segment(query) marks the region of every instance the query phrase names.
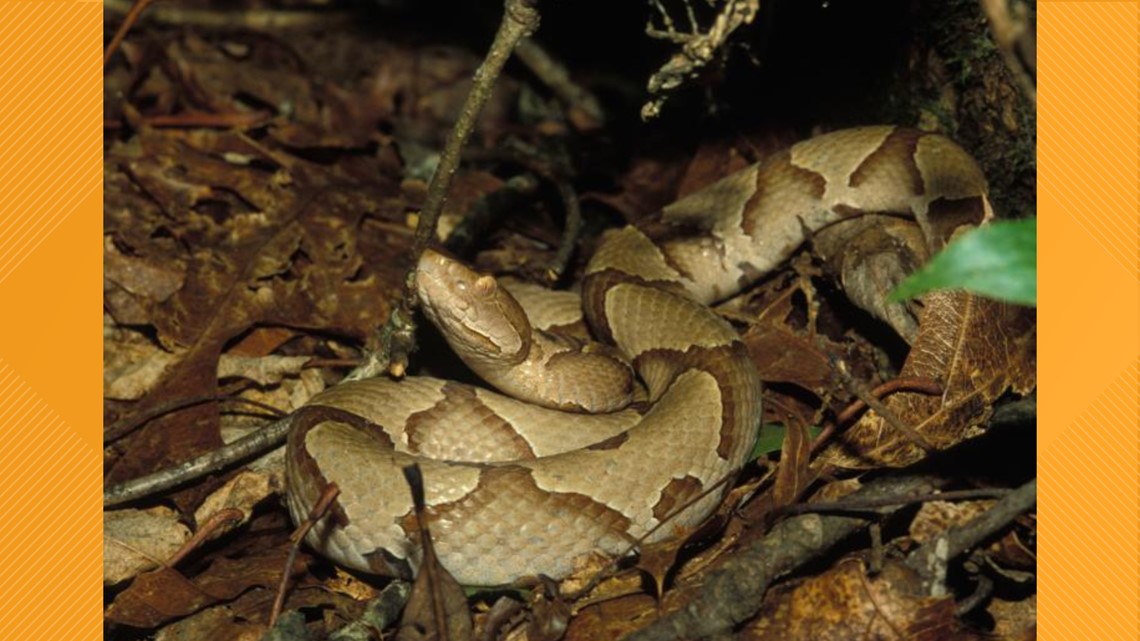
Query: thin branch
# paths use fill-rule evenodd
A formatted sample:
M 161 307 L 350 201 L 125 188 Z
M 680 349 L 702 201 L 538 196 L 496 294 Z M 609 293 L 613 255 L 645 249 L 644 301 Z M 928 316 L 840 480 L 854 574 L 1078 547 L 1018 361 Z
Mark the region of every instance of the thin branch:
M 149 409 L 123 418 L 109 425 L 104 431 L 104 444 L 110 443 L 120 439 L 129 434 L 151 420 L 171 412 L 185 409 L 208 402 L 224 402 L 231 399 L 231 395 L 241 392 L 252 385 L 252 381 L 242 380 L 223 387 L 217 394 L 203 395 L 194 397 L 177 399 L 170 401 Z
M 571 122 L 581 129 L 592 129 L 602 127 L 605 121 L 604 113 L 597 98 L 590 92 L 573 81 L 566 67 L 551 56 L 540 45 L 529 37 L 519 42 L 516 52 L 519 59 L 566 104 Z
M 900 507 L 917 503 L 942 501 L 990 499 L 999 499 L 1009 495 L 1011 490 L 1001 488 L 988 489 L 965 490 L 941 492 L 918 496 L 898 497 L 890 497 L 875 499 L 857 499 L 809 503 L 789 506 L 782 511 L 788 514 L 821 513 L 844 513 L 859 512 L 886 507 Z
M 937 395 L 942 394 L 943 390 L 937 381 L 923 377 L 900 377 L 886 382 L 876 387 L 870 391 L 870 395 L 879 400 L 884 399 L 887 395 L 902 391 L 923 393 L 931 395 Z M 862 400 L 856 400 L 838 415 L 835 420 L 824 428 L 812 442 L 810 450 L 813 454 L 817 453 L 845 426 L 869 406 Z
M 264 453 L 284 443 L 291 424 L 291 416 L 290 415 L 218 449 L 172 467 L 113 486 L 104 491 L 104 507 L 111 507 L 141 498 L 182 484 L 227 467 L 232 464 Z
M 317 501 L 311 509 L 304 523 L 300 524 L 291 536 L 291 544 L 284 568 L 271 611 L 269 622 L 269 628 L 273 627 L 282 612 L 288 588 L 288 584 L 297 555 L 302 542 L 312 527 L 326 515 L 340 491 L 336 483 L 329 483 L 323 490 Z
M 103 66 L 106 67 L 111 57 L 121 44 L 127 34 L 148 6 L 154 2 L 154 0 L 136 0 L 129 9 L 123 21 L 107 46 L 104 53 Z
M 460 114 L 447 139 L 437 168 L 428 187 L 412 247 L 412 255 L 418 257 L 434 236 L 439 216 L 445 203 L 450 185 L 459 166 L 461 152 L 476 125 L 486 103 L 492 93 L 503 66 L 520 40 L 530 35 L 538 26 L 539 15 L 529 0 L 506 0 L 503 20 L 487 55 L 480 67 L 475 70 L 472 87 L 465 101 Z M 412 282 L 412 274 L 407 281 Z
M 552 283 L 556 282 L 563 274 L 576 246 L 581 233 L 582 225 L 582 216 L 577 192 L 568 181 L 560 179 L 555 180 L 564 207 L 565 215 L 565 224 L 559 248 L 547 269 L 547 280 Z
M 468 253 L 477 240 L 485 237 L 487 232 L 495 222 L 507 215 L 508 212 L 516 211 L 539 190 L 539 179 L 534 175 L 528 172 L 511 177 L 504 182 L 501 188 L 478 199 L 467 213 L 458 223 L 444 242 L 444 248 L 457 255 L 463 255 Z
M 414 294 L 415 263 L 436 234 L 437 225 L 450 185 L 459 166 L 461 152 L 474 128 L 506 61 L 522 39 L 532 34 L 538 28 L 539 14 L 532 0 L 506 0 L 504 15 L 494 40 L 482 64 L 474 71 L 473 84 L 459 115 L 446 141 L 436 170 L 429 184 L 410 251 L 413 266 L 405 277 L 404 294 L 394 307 L 385 328 L 381 330 L 380 347 L 365 363 L 348 375 L 347 380 L 356 380 L 380 375 L 385 369 L 400 377 L 407 367 L 408 355 L 414 343 L 414 325 L 411 311 Z
M 201 546 L 207 539 L 221 530 L 225 526 L 231 523 L 239 522 L 245 515 L 239 508 L 230 507 L 221 510 L 212 515 L 208 521 L 197 529 L 191 538 L 187 540 L 175 554 L 166 561 L 165 566 L 174 567 L 192 552 Z
M 652 622 L 647 626 L 625 637 L 625 641 L 668 641 L 706 637 L 727 631 L 750 618 L 758 611 L 768 587 L 776 580 L 823 556 L 840 541 L 870 525 L 868 517 L 808 514 L 792 517 L 779 523 L 764 537 L 751 543 L 713 570 L 695 590 L 696 594 L 685 606 Z M 904 502 L 907 496 L 930 494 L 942 481 L 930 476 L 882 477 L 869 482 L 850 497 L 854 500 L 890 499 L 895 502 Z M 872 509 L 873 519 L 879 519 L 894 512 L 898 507 Z
M 931 444 L 915 429 L 908 424 L 874 396 L 865 386 L 851 375 L 844 361 L 833 356 L 832 360 L 833 368 L 847 389 L 878 414 L 892 427 L 905 437 L 912 444 L 928 453 L 935 451 L 935 447 Z
M 990 538 L 1005 528 L 1019 516 L 1033 508 L 1036 503 L 1036 478 L 1008 493 L 987 511 L 964 525 L 952 527 L 937 538 L 911 553 L 906 563 L 921 574 L 928 588 L 941 584 L 945 567 L 949 560 L 953 559 Z

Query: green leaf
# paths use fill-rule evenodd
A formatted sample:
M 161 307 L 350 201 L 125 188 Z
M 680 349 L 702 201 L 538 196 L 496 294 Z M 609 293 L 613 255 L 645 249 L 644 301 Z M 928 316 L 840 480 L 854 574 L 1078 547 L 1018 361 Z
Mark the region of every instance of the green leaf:
M 760 457 L 778 453 L 781 451 L 787 428 L 781 423 L 766 423 L 761 427 L 760 434 L 754 447 L 750 460 L 756 459 Z M 813 439 L 821 433 L 823 428 L 818 426 L 808 426 L 808 436 Z
M 960 289 L 995 299 L 1032 306 L 1036 306 L 1036 218 L 1012 221 L 998 221 L 967 232 L 949 244 L 931 259 L 929 263 L 906 279 L 889 297 L 889 301 L 896 302 L 917 296 L 933 290 Z

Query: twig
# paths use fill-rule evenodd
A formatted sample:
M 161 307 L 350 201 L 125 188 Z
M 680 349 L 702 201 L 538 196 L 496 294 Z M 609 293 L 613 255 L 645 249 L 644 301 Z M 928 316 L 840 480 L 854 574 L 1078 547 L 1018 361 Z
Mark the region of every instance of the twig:
M 690 26 L 690 33 L 678 32 L 660 2 L 655 1 L 655 5 L 663 17 L 664 30 L 657 29 L 650 23 L 646 29 L 647 35 L 680 44 L 682 49 L 673 55 L 648 81 L 648 90 L 653 98 L 642 107 L 641 114 L 644 121 L 657 117 L 666 98 L 666 93 L 682 85 L 686 79 L 694 76 L 714 59 L 717 52 L 722 49 L 731 35 L 740 27 L 752 23 L 759 9 L 760 0 L 724 0 L 708 28 L 702 33 L 690 4 L 684 0 Z
M 933 452 L 936 448 L 931 444 L 916 430 L 904 421 L 866 389 L 866 387 L 851 375 L 844 361 L 835 357 L 831 357 L 833 367 L 846 388 L 877 413 L 890 425 L 914 445 L 928 453 Z
M 539 185 L 538 178 L 529 172 L 513 176 L 505 181 L 501 188 L 478 199 L 471 209 L 454 228 L 444 243 L 445 248 L 454 254 L 462 255 L 468 252 L 475 241 L 483 237 L 492 224 L 508 212 L 517 210 L 519 206 L 537 192 Z
M 870 521 L 864 517 L 808 514 L 792 517 L 779 523 L 764 537 L 743 548 L 706 577 L 693 598 L 684 606 L 626 637 L 626 641 L 667 641 L 705 637 L 721 633 L 750 618 L 758 611 L 766 591 L 773 581 L 790 573 L 825 554 L 835 545 L 850 535 L 866 527 Z M 908 496 L 929 494 L 943 481 L 931 477 L 906 476 L 902 477 L 885 477 L 871 481 L 851 495 L 853 500 L 889 499 L 898 502 Z M 875 519 L 892 514 L 898 507 L 872 509 Z
M 168 413 L 208 402 L 222 402 L 230 398 L 232 394 L 240 392 L 252 385 L 251 381 L 243 380 L 226 386 L 214 394 L 177 399 L 123 418 L 113 423 L 104 430 L 104 444 L 111 443 L 129 434 L 151 420 Z
M 533 145 L 517 140 L 510 141 L 499 153 L 529 169 L 552 183 L 558 191 L 565 215 L 565 221 L 559 245 L 554 256 L 545 268 L 543 279 L 550 284 L 556 283 L 564 272 L 580 237 L 582 226 L 582 218 L 579 197 L 571 182 L 575 171 L 564 143 L 558 138 L 551 138 L 553 144 L 542 146 Z M 532 184 L 526 185 L 531 192 L 537 189 L 537 181 L 531 176 Z M 464 223 L 479 213 L 477 208 L 464 219 Z M 445 245 L 450 249 L 454 245 L 450 236 Z M 458 233 L 463 224 L 453 234 Z
M 577 244 L 582 229 L 582 218 L 578 195 L 576 191 L 568 181 L 560 179 L 555 180 L 564 207 L 565 217 L 565 224 L 559 248 L 548 266 L 546 276 L 548 282 L 554 283 L 562 276 Z
M 604 114 L 597 98 L 589 91 L 573 82 L 566 67 L 553 58 L 540 45 L 530 38 L 526 38 L 519 42 L 516 51 L 518 58 L 567 105 L 571 121 L 581 129 L 594 129 L 604 125 Z
M 829 502 L 817 502 L 789 506 L 782 511 L 787 514 L 824 513 L 846 513 L 861 512 L 886 507 L 901 507 L 912 504 L 939 501 L 993 499 L 1007 497 L 1012 490 L 996 488 L 988 489 L 964 490 L 941 492 L 918 496 L 898 497 L 890 497 L 875 499 L 854 499 Z
M 1036 503 L 1036 478 L 1009 492 L 987 511 L 964 525 L 953 527 L 932 541 L 928 542 L 910 554 L 906 563 L 922 576 L 929 591 L 936 594 L 944 579 L 948 561 L 975 547 L 1006 527 L 1017 517 L 1031 509 Z
M 930 395 L 939 395 L 943 393 L 941 385 L 935 379 L 920 377 L 900 377 L 886 382 L 872 389 L 869 393 L 876 399 L 881 400 L 890 394 L 901 391 L 918 392 Z M 836 419 L 837 425 L 845 425 L 869 406 L 863 400 L 857 400 L 842 412 Z
M 182 484 L 241 461 L 266 452 L 284 443 L 292 421 L 292 416 L 288 416 L 218 449 L 172 467 L 113 486 L 104 491 L 104 507 L 110 507 L 141 498 Z
M 291 536 L 291 542 L 290 551 L 287 557 L 282 576 L 272 608 L 268 626 L 272 628 L 280 615 L 283 608 L 289 580 L 301 543 L 312 527 L 324 517 L 335 499 L 339 494 L 339 488 L 336 483 L 329 483 L 323 490 L 321 495 L 310 511 L 305 521 L 294 532 Z
M 429 184 L 410 252 L 413 265 L 405 279 L 403 295 L 393 309 L 385 328 L 381 330 L 379 350 L 345 378 L 352 380 L 375 377 L 386 369 L 399 377 L 406 368 L 409 353 L 413 344 L 414 327 L 411 311 L 414 294 L 415 263 L 436 233 L 437 224 L 451 183 L 459 165 L 461 152 L 474 128 L 506 61 L 519 42 L 537 29 L 540 15 L 531 0 L 506 0 L 504 14 L 493 42 L 482 64 L 474 72 L 473 83 L 456 122 L 450 132 L 441 155 L 437 168 Z
M 994 583 L 991 578 L 983 574 L 979 574 L 975 576 L 976 586 L 972 594 L 958 602 L 955 608 L 955 615 L 959 617 L 963 617 L 972 611 L 985 604 L 992 595 L 994 588 Z
M 503 66 L 519 41 L 537 29 L 539 17 L 530 0 L 506 0 L 504 16 L 490 49 L 482 64 L 475 70 L 472 87 L 465 101 L 460 114 L 447 139 L 436 171 L 429 185 L 414 238 L 411 254 L 416 257 L 420 255 L 434 236 L 439 216 L 446 200 L 448 191 L 459 164 L 461 152 L 474 128 L 485 104 L 491 94 Z M 410 288 L 414 274 L 409 274 L 407 281 Z
M 290 429 L 296 425 L 301 428 L 330 420 L 345 422 L 364 430 L 384 430 L 366 418 L 343 409 L 316 404 L 303 406 L 279 420 L 224 447 L 173 467 L 117 485 L 104 492 L 104 503 L 106 507 L 137 499 L 198 478 L 206 474 L 223 468 L 252 456 L 261 454 L 284 443 Z
M 154 0 L 136 0 L 127 12 L 124 19 L 106 48 L 104 54 L 103 66 L 106 67 L 111 57 L 121 44 L 127 34 L 148 6 L 154 2 Z
M 213 514 L 208 521 L 200 526 L 191 538 L 187 540 L 177 552 L 164 563 L 168 567 L 174 567 L 191 552 L 201 546 L 204 541 L 227 523 L 239 521 L 245 516 L 242 511 L 237 508 L 230 507 L 221 510 Z
M 900 377 L 879 385 L 870 391 L 870 395 L 880 400 L 893 393 L 904 391 L 925 393 L 931 395 L 937 395 L 944 392 L 938 382 L 932 379 L 920 377 Z M 868 406 L 863 400 L 856 400 L 837 416 L 834 422 L 828 425 L 816 436 L 811 445 L 810 451 L 814 454 L 830 441 L 837 432 L 851 421 Z

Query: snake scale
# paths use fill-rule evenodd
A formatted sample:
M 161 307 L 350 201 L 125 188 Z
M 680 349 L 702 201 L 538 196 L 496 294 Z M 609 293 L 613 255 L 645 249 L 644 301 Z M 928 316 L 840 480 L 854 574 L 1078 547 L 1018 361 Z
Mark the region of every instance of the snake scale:
M 332 408 L 332 412 L 299 412 L 290 433 L 287 454 L 288 505 L 295 520 L 303 520 L 328 482 L 341 489 L 328 514 L 307 535 L 307 543 L 337 563 L 370 573 L 406 576 L 420 561 L 411 496 L 400 468 L 415 462 L 423 469 L 429 525 L 440 561 L 462 584 L 497 586 L 531 574 L 563 578 L 593 555 L 618 556 L 638 543 L 679 537 L 700 523 L 721 501 L 724 489 L 708 490 L 740 470 L 754 445 L 761 417 L 760 379 L 736 331 L 707 306 L 734 294 L 784 261 L 816 229 L 869 213 L 915 218 L 931 246 L 936 248 L 960 226 L 978 224 L 991 216 L 984 177 L 973 158 L 945 136 L 889 126 L 843 130 L 809 139 L 681 199 L 641 224 L 606 233 L 588 264 L 581 286 L 582 311 L 595 336 L 625 356 L 644 387 L 644 396 L 628 408 L 591 415 L 566 410 L 613 409 L 630 399 L 631 383 L 605 348 L 578 351 L 529 326 L 524 310 L 494 282 L 433 251 L 424 254 L 417 279 L 427 315 L 446 332 L 459 332 L 450 342 L 476 371 L 488 370 L 491 383 L 529 400 L 516 400 L 487 390 L 430 378 L 358 381 L 337 386 L 311 399 L 307 409 Z M 596 389 L 616 386 L 619 400 Z M 574 362 L 564 373 L 554 373 L 561 361 Z

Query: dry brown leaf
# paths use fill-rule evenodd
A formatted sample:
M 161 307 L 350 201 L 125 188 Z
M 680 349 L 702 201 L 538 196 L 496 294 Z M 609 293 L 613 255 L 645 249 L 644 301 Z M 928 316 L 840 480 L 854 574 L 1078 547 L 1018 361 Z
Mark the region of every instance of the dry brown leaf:
M 250 357 L 263 356 L 271 354 L 278 348 L 300 334 L 299 332 L 283 327 L 257 327 L 241 337 L 238 341 L 228 348 L 226 353 L 230 355 Z
M 846 641 L 854 638 L 863 641 L 943 641 L 977 638 L 964 630 L 955 617 L 955 604 L 952 599 L 921 596 L 921 583 L 917 575 L 900 563 L 888 563 L 879 575 L 868 578 L 865 566 L 861 561 L 850 559 L 824 573 L 769 595 L 762 612 L 745 628 L 741 638 L 750 641 Z
M 980 500 L 976 501 L 930 501 L 922 503 L 911 522 L 909 533 L 914 542 L 919 545 L 929 542 L 945 534 L 953 526 L 967 523 L 984 513 L 994 505 L 995 500 Z
M 619 639 L 636 630 L 640 629 L 658 617 L 658 602 L 649 594 L 636 594 L 609 600 L 582 609 L 570 622 L 565 637 L 565 641 L 592 641 L 600 639 Z
M 810 466 L 810 455 L 811 439 L 804 424 L 797 421 L 792 421 L 786 425 L 785 437 L 782 446 L 780 462 L 777 468 L 772 493 L 772 499 L 776 509 L 796 502 L 815 476 Z
M 423 478 L 417 466 L 405 468 L 405 474 L 411 487 L 416 518 L 419 528 L 419 541 L 423 557 L 407 603 L 400 621 L 396 641 L 467 641 L 473 637 L 474 627 L 465 592 L 458 582 L 440 563 L 434 549 L 429 530 L 425 528 L 423 490 Z
M 654 583 L 656 597 L 660 598 L 664 593 L 666 576 L 676 563 L 678 553 L 686 542 L 687 538 L 675 538 L 642 546 L 637 563 L 637 567 L 648 575 Z
M 466 597 L 462 587 L 439 563 L 433 552 L 430 559 L 425 551 L 424 558 L 400 622 L 399 630 L 396 637 L 397 641 L 418 641 L 425 640 L 467 641 L 472 638 L 473 625 Z
M 1037 607 L 1036 595 L 1032 594 L 1023 599 L 1010 601 L 998 597 L 991 601 L 986 610 L 992 615 L 995 623 L 991 639 L 1006 641 L 1035 641 L 1036 637 Z
M 218 378 L 240 377 L 255 381 L 260 385 L 267 386 L 280 382 L 283 378 L 297 376 L 301 371 L 306 363 L 311 360 L 311 356 L 280 356 L 274 355 L 255 357 L 251 357 L 222 354 L 219 359 L 218 368 Z
M 167 258 L 130 256 L 123 253 L 108 235 L 104 240 L 104 279 L 122 288 L 131 294 L 155 302 L 162 302 L 171 296 L 183 286 L 186 276 L 186 266 L 184 260 Z
M 381 259 L 380 238 L 357 238 L 354 232 L 367 212 L 384 212 L 381 195 L 399 193 L 394 181 L 386 183 L 376 167 L 359 189 L 337 169 L 295 162 L 287 168 L 238 133 L 197 131 L 192 132 L 142 131 L 131 146 L 113 147 L 108 156 L 109 173 L 119 175 L 114 190 L 107 190 L 106 232 L 131 255 L 156 258 L 170 253 L 187 261 L 185 285 L 163 302 L 139 298 L 120 288 L 112 314 L 143 307 L 163 344 L 186 349 L 184 357 L 167 368 L 164 376 L 136 406 L 136 412 L 144 412 L 185 399 L 199 399 L 216 395 L 217 366 L 222 347 L 256 325 L 285 325 L 301 329 L 312 328 L 362 341 L 385 320 L 389 286 L 395 286 L 403 275 L 394 261 Z M 219 447 L 218 409 L 215 403 L 201 403 L 154 419 L 123 445 L 124 455 L 110 464 L 107 483 L 123 481 Z M 130 197 L 121 206 L 117 200 L 141 188 L 166 209 L 132 209 Z M 228 161 L 236 156 L 257 158 L 257 163 L 236 164 Z M 176 495 L 175 500 L 187 507 L 196 503 L 191 496 Z M 168 244 L 171 235 L 184 239 L 185 244 Z
M 113 585 L 160 566 L 176 552 L 190 536 L 190 530 L 179 521 L 178 514 L 168 508 L 159 506 L 145 510 L 128 509 L 105 512 L 103 519 L 103 541 L 104 585 Z
M 210 538 L 215 539 L 247 523 L 253 511 L 254 507 L 269 497 L 277 494 L 282 488 L 283 474 L 279 473 L 275 474 L 249 471 L 241 471 L 208 497 L 195 512 L 195 522 L 201 527 L 223 510 L 236 509 L 241 515 L 240 519 L 227 521 L 223 526 L 214 530 Z
M 826 354 L 815 344 L 787 328 L 765 323 L 759 323 L 749 327 L 742 337 L 763 380 L 767 382 L 785 382 L 794 384 L 821 396 L 835 378 Z
M 253 587 L 276 588 L 288 554 L 287 546 L 280 546 L 274 549 L 261 551 L 240 559 L 219 558 L 201 575 L 191 580 L 172 568 L 164 568 L 138 576 L 130 586 L 116 597 L 104 614 L 106 621 L 143 628 L 153 628 L 211 606 L 230 601 Z M 302 558 L 292 569 L 292 574 L 305 572 L 306 561 Z
M 105 399 L 136 400 L 149 393 L 170 366 L 181 358 L 182 353 L 163 350 L 152 340 L 139 331 L 115 324 L 113 318 L 104 314 L 104 370 L 103 390 Z
M 1008 390 L 1022 394 L 1032 391 L 1036 383 L 1036 327 L 1034 310 L 997 302 L 960 292 L 935 292 L 922 299 L 925 309 L 918 335 L 900 375 L 904 377 L 929 378 L 940 382 L 944 392 L 942 398 L 916 393 L 897 393 L 887 399 L 886 406 L 937 448 L 944 449 L 980 433 L 991 412 L 993 401 Z M 904 466 L 923 458 L 924 452 L 875 413 L 871 412 L 843 433 L 821 455 L 820 461 L 845 468 L 859 469 L 886 466 Z
M 155 641 L 199 641 L 207 639 L 225 639 L 229 641 L 259 641 L 267 630 L 264 624 L 241 620 L 230 606 L 224 605 L 206 609 L 164 627 L 155 635 Z

